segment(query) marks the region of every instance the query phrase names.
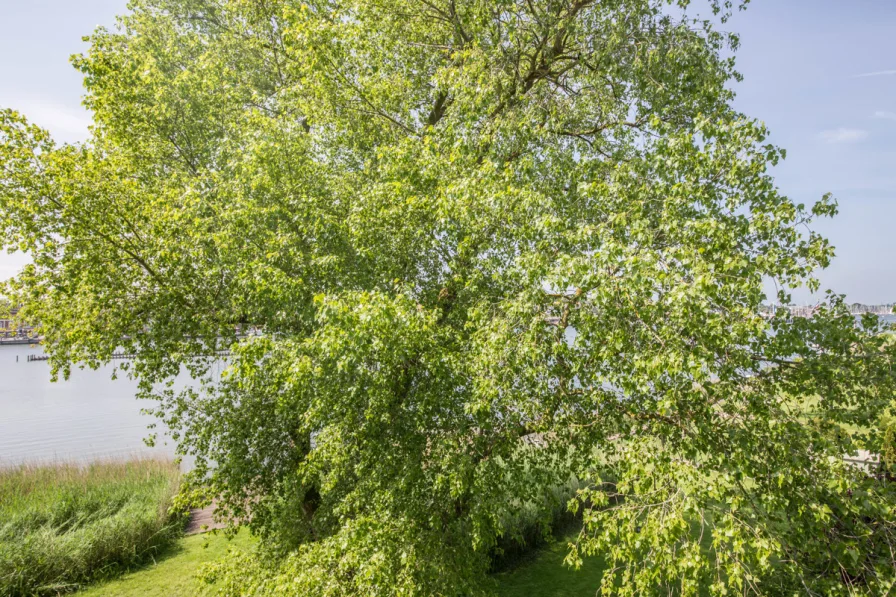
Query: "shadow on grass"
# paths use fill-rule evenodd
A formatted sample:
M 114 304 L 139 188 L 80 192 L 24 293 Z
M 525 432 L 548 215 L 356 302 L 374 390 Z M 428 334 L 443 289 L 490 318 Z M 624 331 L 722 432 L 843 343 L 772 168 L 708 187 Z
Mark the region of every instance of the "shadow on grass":
M 601 581 L 606 565 L 602 558 L 596 557 L 585 558 L 581 568 L 576 570 L 565 565 L 564 560 L 569 551 L 568 546 L 570 542 L 574 542 L 581 528 L 581 523 L 577 520 L 569 520 L 555 531 L 549 542 L 535 549 L 529 550 L 506 562 L 501 571 L 493 574 L 498 595 L 505 597 L 592 597 L 598 593 Z

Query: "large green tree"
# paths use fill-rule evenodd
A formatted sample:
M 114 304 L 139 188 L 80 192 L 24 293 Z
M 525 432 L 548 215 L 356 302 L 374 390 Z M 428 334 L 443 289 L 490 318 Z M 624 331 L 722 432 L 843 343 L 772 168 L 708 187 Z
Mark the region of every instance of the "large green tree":
M 546 511 L 570 477 L 581 487 L 571 502 L 585 523 L 568 561 L 599 551 L 609 564 L 602 590 L 622 594 L 884 594 L 894 580 L 892 489 L 841 458 L 859 447 L 878 449 L 875 418 L 892 397 L 894 348 L 882 341 L 877 320 L 857 323 L 833 293 L 810 320 L 763 315 L 765 285 L 818 287 L 811 272 L 830 263 L 832 248 L 808 226 L 837 209 L 827 197 L 808 209 L 779 194 L 768 171 L 784 154 L 766 141 L 765 127 L 732 109 L 736 36 L 717 30 L 735 7 L 715 0 L 702 20 L 686 0 L 135 0 L 115 31 L 98 29 L 85 56 L 76 57 L 96 121 L 89 142 L 63 146 L 10 110 L 0 112 L 0 225 L 3 246 L 29 252 L 34 262 L 3 289 L 42 330 L 56 375 L 76 364 L 101 365 L 118 349 L 137 356 L 128 367 L 196 466 L 189 489 L 194 499 L 216 499 L 221 513 L 261 534 L 266 553 L 224 566 L 217 574 L 231 594 L 332 595 L 460 595 L 488 591 L 489 557 L 524 503 Z M 185 367 L 206 386 L 178 392 L 165 383 Z M 214 351 L 233 350 L 221 375 Z

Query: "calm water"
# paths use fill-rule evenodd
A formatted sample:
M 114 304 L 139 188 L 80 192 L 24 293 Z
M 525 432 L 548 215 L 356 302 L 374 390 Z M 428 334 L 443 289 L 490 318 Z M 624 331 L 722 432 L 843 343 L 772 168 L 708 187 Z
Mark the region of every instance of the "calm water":
M 60 460 L 86 461 L 106 457 L 120 458 L 138 455 L 174 455 L 174 446 L 160 428 L 153 430 L 159 433 L 155 448 L 149 448 L 142 441 L 150 432 L 146 426 L 157 420 L 153 416 L 140 414 L 141 408 L 152 407 L 156 403 L 135 399 L 136 383 L 120 374 L 117 380 L 111 380 L 113 365 L 94 371 L 75 369 L 67 381 L 50 382 L 48 362 L 27 362 L 27 354 L 43 354 L 39 347 L 21 346 L 0 346 L 0 466 L 25 462 Z M 190 381 L 186 378 L 177 382 L 182 387 Z
M 59 459 L 81 461 L 105 457 L 124 457 L 136 455 L 173 455 L 174 447 L 160 429 L 156 448 L 148 448 L 142 441 L 149 433 L 146 426 L 156 419 L 140 413 L 142 407 L 152 407 L 154 403 L 135 399 L 136 383 L 124 377 L 111 380 L 112 365 L 95 371 L 75 369 L 69 380 L 51 383 L 47 362 L 27 362 L 27 354 L 42 354 L 41 348 L 26 346 L 0 346 L 0 465 Z M 896 315 L 885 316 L 889 322 L 896 323 Z M 188 383 L 188 378 L 177 381 L 182 386 Z

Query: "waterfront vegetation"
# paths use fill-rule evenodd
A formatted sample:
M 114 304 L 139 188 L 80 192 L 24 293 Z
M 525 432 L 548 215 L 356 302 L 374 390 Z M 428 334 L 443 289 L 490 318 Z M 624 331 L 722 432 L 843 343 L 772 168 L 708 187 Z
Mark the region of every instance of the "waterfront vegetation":
M 146 564 L 133 568 L 118 578 L 94 584 L 77 593 L 78 597 L 203 597 L 215 595 L 219 588 L 202 580 L 201 572 L 205 566 L 212 564 L 231 553 L 243 554 L 258 546 L 256 541 L 244 529 L 231 539 L 220 532 L 186 537 L 163 551 Z M 594 587 L 599 585 L 604 568 L 600 559 L 594 558 L 580 571 L 563 565 L 568 542 L 575 539 L 577 530 L 570 528 L 537 549 L 531 550 L 511 568 L 492 575 L 496 594 L 501 597 L 594 597 Z
M 96 462 L 85 466 L 69 463 L 17 466 L 0 471 L 0 597 L 65 594 L 76 591 L 86 597 L 189 597 L 215 594 L 219 587 L 202 579 L 205 567 L 214 565 L 232 551 L 246 555 L 258 544 L 245 528 L 231 536 L 218 532 L 181 538 L 184 518 L 168 513 L 181 479 L 176 465 L 170 461 L 146 460 Z M 504 523 L 506 536 L 492 557 L 499 595 L 527 595 L 535 584 L 555 592 L 533 593 L 540 595 L 576 595 L 581 587 L 575 581 L 599 579 L 601 568 L 591 568 L 583 575 L 560 566 L 570 532 L 577 525 L 562 505 L 574 494 L 575 485 L 572 481 L 551 491 L 551 500 L 540 508 L 531 503 L 517 504 Z
M 138 567 L 115 579 L 93 585 L 78 593 L 78 597 L 204 597 L 216 594 L 218 587 L 203 580 L 201 573 L 204 567 L 212 565 L 232 552 L 244 554 L 257 546 L 256 541 L 244 529 L 231 539 L 219 532 L 186 537 L 143 566 Z M 555 535 L 549 542 L 527 552 L 506 569 L 492 575 L 494 590 L 499 597 L 593 597 L 604 570 L 603 562 L 597 557 L 589 558 L 588 565 L 577 571 L 563 564 L 568 548 L 568 543 L 575 540 L 578 530 L 577 526 L 568 526 Z
M 178 466 L 170 461 L 144 459 L 124 462 L 109 461 L 80 466 L 75 464 L 25 465 L 0 470 L 0 597 L 11 597 L 65 593 L 77 589 L 86 583 L 112 577 L 132 567 L 151 560 L 183 533 L 183 517 L 168 512 L 181 481 Z

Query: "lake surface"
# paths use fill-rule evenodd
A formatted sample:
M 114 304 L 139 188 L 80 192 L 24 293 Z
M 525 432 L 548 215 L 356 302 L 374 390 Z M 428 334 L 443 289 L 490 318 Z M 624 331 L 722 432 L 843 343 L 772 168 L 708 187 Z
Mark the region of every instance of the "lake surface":
M 151 431 L 158 432 L 156 447 L 150 449 L 142 440 L 151 433 L 146 427 L 157 420 L 153 416 L 141 414 L 141 409 L 155 406 L 155 402 L 136 399 L 136 383 L 120 373 L 117 380 L 111 380 L 113 364 L 97 370 L 74 369 L 69 379 L 51 383 L 48 362 L 27 362 L 27 355 L 44 353 L 39 347 L 21 345 L 16 346 L 0 346 L 0 466 L 28 462 L 42 462 L 59 460 L 84 462 L 101 458 L 123 458 L 141 455 L 174 456 L 174 446 L 160 427 Z M 185 376 L 176 383 L 183 387 L 191 381 Z
M 136 382 L 121 376 L 116 380 L 111 379 L 113 364 L 95 371 L 74 369 L 69 380 L 51 383 L 48 362 L 26 362 L 29 354 L 43 354 L 39 347 L 21 346 L 0 346 L 0 466 L 19 463 L 57 460 L 86 461 L 102 458 L 122 458 L 138 455 L 172 456 L 175 448 L 160 428 L 153 430 L 159 433 L 156 447 L 148 448 L 142 440 L 150 434 L 146 426 L 155 421 L 154 417 L 141 414 L 141 408 L 152 407 L 155 402 L 136 400 Z M 182 387 L 189 383 L 190 379 L 185 376 L 177 382 Z M 884 319 L 896 324 L 896 316 L 888 315 Z

